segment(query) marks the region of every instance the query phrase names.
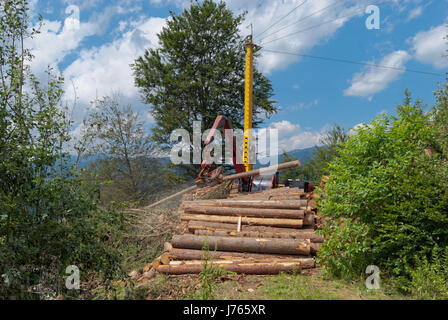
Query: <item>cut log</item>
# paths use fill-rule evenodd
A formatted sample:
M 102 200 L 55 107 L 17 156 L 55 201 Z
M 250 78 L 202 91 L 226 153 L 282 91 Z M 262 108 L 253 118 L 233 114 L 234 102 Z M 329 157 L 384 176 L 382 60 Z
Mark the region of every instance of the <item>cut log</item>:
M 311 254 L 316 255 L 318 251 L 321 244 L 322 243 L 311 243 L 310 246 L 310 250 Z
M 169 242 L 165 242 L 164 245 L 164 252 L 170 251 L 173 247 L 172 246 Z
M 246 259 L 253 259 L 257 260 L 264 259 L 276 260 L 293 259 L 302 259 L 309 258 L 308 256 L 294 255 L 277 255 L 271 254 L 249 253 L 234 252 L 224 251 L 209 251 L 208 255 L 210 259 L 221 259 L 225 260 Z M 203 259 L 204 251 L 202 250 L 173 248 L 169 253 L 169 255 L 171 260 L 170 264 L 174 260 L 199 260 Z M 307 266 L 311 261 L 308 260 L 304 260 Z
M 192 233 L 196 230 L 224 231 L 229 230 L 233 231 L 237 230 L 237 224 L 202 221 L 195 221 L 193 220 L 188 222 L 188 231 Z M 301 232 L 308 233 L 311 231 L 302 229 L 288 228 L 275 227 L 263 226 L 258 226 L 244 225 L 241 227 L 241 231 L 272 232 L 278 233 L 282 233 Z
M 184 235 L 175 235 L 172 239 L 173 248 L 196 249 L 203 249 L 204 244 L 208 242 L 209 248 L 212 250 L 259 253 L 285 254 L 298 255 L 310 255 L 310 247 L 309 242 L 301 240 L 289 239 L 260 239 L 236 237 L 222 237 L 206 236 Z
M 193 233 L 196 235 L 215 236 L 239 237 L 262 238 L 285 239 L 306 239 L 311 241 L 309 242 L 323 242 L 323 237 L 316 235 L 311 231 L 306 233 L 302 232 L 281 233 L 269 232 L 245 231 L 240 232 L 228 230 L 223 231 L 223 230 L 197 230 Z
M 317 207 L 317 202 L 314 200 L 310 200 L 308 203 L 308 207 L 311 207 L 311 209 L 316 209 Z
M 171 261 L 169 253 L 165 252 L 160 258 L 160 262 L 164 265 L 168 265 L 170 262 Z
M 231 200 L 225 199 L 223 200 L 211 200 L 189 201 L 185 201 L 184 204 L 185 208 L 201 206 L 231 207 L 244 208 L 251 208 L 274 209 L 295 209 L 302 210 L 307 207 L 308 200 L 288 201 L 281 201 L 251 200 L 250 199 L 244 200 Z
M 271 196 L 267 199 L 270 201 L 272 200 L 279 201 L 298 201 L 305 200 L 300 197 L 294 196 Z
M 268 274 L 274 275 L 283 272 L 290 272 L 294 271 L 300 274 L 301 270 L 300 262 L 265 262 L 261 263 L 249 262 L 238 262 L 224 263 L 214 262 L 212 267 L 217 267 L 229 271 L 241 274 L 263 275 Z M 190 264 L 188 265 L 168 265 L 159 267 L 158 271 L 162 273 L 174 275 L 185 274 L 197 274 L 201 272 L 203 268 L 203 264 Z
M 228 257 L 223 259 L 213 260 L 209 260 L 208 263 L 230 264 L 233 263 L 289 263 L 293 262 L 300 263 L 302 269 L 306 269 L 313 268 L 315 264 L 314 259 L 310 257 L 300 258 L 281 259 L 271 258 L 268 259 L 264 258 L 261 259 L 257 258 Z M 183 260 L 181 261 L 171 261 L 169 265 L 204 265 L 204 260 Z
M 307 214 L 303 220 L 303 225 L 306 226 L 314 226 L 315 222 L 315 218 L 314 214 L 308 214 L 308 216 Z
M 298 228 L 302 228 L 303 224 L 303 219 L 282 219 L 266 218 L 262 218 L 242 217 L 241 222 L 244 225 L 251 225 L 268 226 L 281 227 Z M 231 223 L 238 224 L 238 217 L 224 216 L 211 215 L 191 214 L 184 214 L 180 217 L 182 221 L 192 221 L 190 220 L 199 221 L 203 221 L 223 223 Z
M 246 217 L 267 218 L 299 219 L 303 219 L 305 214 L 305 210 L 278 209 L 247 208 L 224 207 L 202 206 L 196 206 L 190 205 L 184 207 L 184 212 L 190 214 L 220 215 L 227 216 L 242 216 Z

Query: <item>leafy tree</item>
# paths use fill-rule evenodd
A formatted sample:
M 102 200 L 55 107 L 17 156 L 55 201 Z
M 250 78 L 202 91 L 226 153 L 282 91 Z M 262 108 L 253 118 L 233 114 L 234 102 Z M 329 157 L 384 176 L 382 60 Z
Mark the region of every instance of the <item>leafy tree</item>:
M 138 113 L 134 112 L 130 105 L 125 106 L 119 105 L 119 95 L 95 100 L 93 111 L 84 122 L 83 142 L 86 148 L 86 153 L 99 158 L 90 164 L 87 174 L 94 180 L 101 184 L 101 199 L 106 203 L 113 201 L 147 201 L 149 197 L 175 184 L 179 179 L 173 171 L 165 170 L 159 157 L 159 152 L 143 127 L 143 123 L 139 118 Z
M 447 82 L 439 87 L 435 94 L 436 96 L 436 103 L 431 113 L 432 124 L 434 125 L 435 129 L 435 143 L 432 147 L 438 152 L 441 153 L 443 159 L 445 163 L 448 162 L 448 86 Z
M 297 178 L 319 182 L 323 176 L 329 174 L 328 165 L 339 154 L 338 147 L 339 147 L 348 140 L 349 136 L 348 132 L 338 125 L 334 125 L 320 141 L 321 146 L 316 146 L 316 150 L 313 152 L 313 156 L 307 161 L 302 164 L 297 173 Z
M 158 36 L 161 48 L 146 50 L 143 56 L 138 58 L 133 66 L 136 86 L 140 88 L 144 102 L 151 105 L 151 111 L 157 125 L 153 130 L 153 136 L 156 142 L 170 146 L 170 134 L 175 129 L 182 128 L 192 132 L 193 121 L 202 121 L 202 130 L 210 129 L 216 117 L 222 115 L 231 117 L 235 127 L 242 128 L 244 113 L 244 86 L 245 52 L 243 42 L 238 30 L 245 15 L 234 16 L 224 2 L 216 3 L 211 0 L 200 1 L 196 1 L 179 15 L 172 13 L 167 25 Z M 272 100 L 273 90 L 269 80 L 254 67 L 254 92 L 253 121 L 254 127 L 262 122 L 263 117 L 268 117 L 277 111 Z
M 32 294 L 38 285 L 41 296 L 43 290 L 48 298 L 63 290 L 63 277 L 66 265 L 76 264 L 85 271 L 80 275 L 85 278 L 89 271 L 95 270 L 110 274 L 117 271 L 119 256 L 102 241 L 111 237 L 105 235 L 104 226 L 118 217 L 112 214 L 106 215 L 96 210 L 96 203 L 87 187 L 70 169 L 66 164 L 67 155 L 62 147 L 69 140 L 67 122 L 61 100 L 63 79 L 48 72 L 48 81 L 42 84 L 30 71 L 29 66 L 32 56 L 30 50 L 23 45 L 28 38 L 36 36 L 38 32 L 29 26 L 28 3 L 24 0 L 5 0 L 0 3 L 0 298 L 36 298 L 38 294 Z
M 300 168 L 289 168 L 291 169 L 286 169 L 281 171 L 280 174 L 280 180 L 297 179 L 300 173 Z M 298 160 L 298 158 L 293 156 L 285 151 L 283 151 L 282 163 L 284 163 Z
M 348 277 L 359 276 L 368 264 L 374 264 L 380 267 L 383 273 L 398 276 L 408 275 L 408 269 L 423 256 L 428 256 L 434 246 L 446 247 L 448 243 L 448 201 L 446 184 L 437 168 L 438 160 L 436 155 L 431 156 L 425 152 L 425 148 L 433 143 L 434 127 L 429 125 L 429 119 L 423 115 L 421 107 L 409 105 L 397 109 L 397 116 L 383 115 L 372 121 L 369 126 L 359 127 L 343 146 L 336 149 L 339 155 L 331 162 L 329 168 L 330 178 L 326 185 L 326 195 L 323 199 L 321 207 L 323 215 L 332 217 L 323 231 L 330 236 L 330 241 L 324 244 L 319 252 L 321 261 L 329 267 L 329 271 L 335 275 Z

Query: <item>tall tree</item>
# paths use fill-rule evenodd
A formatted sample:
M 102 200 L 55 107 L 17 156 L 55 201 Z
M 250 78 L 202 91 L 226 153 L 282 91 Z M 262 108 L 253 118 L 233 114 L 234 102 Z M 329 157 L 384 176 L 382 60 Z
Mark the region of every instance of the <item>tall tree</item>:
M 302 166 L 301 171 L 299 176 L 302 178 L 311 180 L 320 181 L 321 177 L 328 174 L 328 166 L 331 161 L 339 155 L 339 151 L 338 147 L 347 141 L 349 137 L 349 133 L 343 128 L 338 125 L 334 125 L 323 137 L 320 141 L 322 145 L 317 147 L 317 148 L 313 153 L 313 157 L 306 163 Z
M 113 201 L 142 201 L 178 181 L 173 171 L 163 170 L 163 166 L 157 150 L 143 126 L 143 122 L 139 119 L 139 114 L 133 111 L 130 105 L 123 106 L 119 102 L 119 95 L 94 100 L 94 109 L 83 122 L 84 128 L 81 140 L 86 147 L 86 153 L 99 158 L 90 164 L 87 173 L 94 176 L 96 181 L 100 182 L 102 186 L 100 193 L 101 199 L 106 203 Z
M 210 129 L 217 115 L 225 115 L 231 117 L 235 127 L 242 128 L 244 113 L 244 81 L 245 59 L 244 41 L 239 33 L 239 27 L 243 21 L 244 14 L 236 16 L 227 8 L 224 2 L 216 3 L 212 0 L 205 0 L 201 2 L 196 1 L 179 15 L 171 14 L 166 26 L 158 36 L 161 48 L 146 50 L 143 56 L 138 58 L 133 66 L 136 86 L 140 88 L 144 102 L 150 105 L 152 114 L 157 124 L 153 131 L 154 140 L 168 146 L 171 132 L 175 129 L 182 128 L 192 132 L 193 121 L 202 121 L 202 129 Z M 254 126 L 260 125 L 264 117 L 268 117 L 277 111 L 272 100 L 273 89 L 269 80 L 254 67 L 254 104 L 253 108 Z

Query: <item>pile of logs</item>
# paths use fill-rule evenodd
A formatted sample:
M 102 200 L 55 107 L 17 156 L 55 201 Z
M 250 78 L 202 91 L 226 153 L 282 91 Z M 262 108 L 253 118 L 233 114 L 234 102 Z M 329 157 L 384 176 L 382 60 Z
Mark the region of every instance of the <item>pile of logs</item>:
M 324 239 L 314 233 L 316 218 L 316 195 L 308 194 L 296 188 L 279 188 L 256 193 L 240 194 L 231 194 L 227 199 L 184 201 L 181 206 L 181 220 L 187 224 L 186 233 L 173 236 L 171 243 L 165 243 L 165 253 L 152 263 L 152 273 L 157 272 L 168 274 L 191 274 L 200 273 L 204 264 L 204 254 L 207 254 L 211 265 L 230 271 L 247 274 L 277 274 L 283 271 L 295 271 L 299 272 L 303 269 L 314 267 L 314 256 Z M 209 249 L 203 251 L 205 245 Z

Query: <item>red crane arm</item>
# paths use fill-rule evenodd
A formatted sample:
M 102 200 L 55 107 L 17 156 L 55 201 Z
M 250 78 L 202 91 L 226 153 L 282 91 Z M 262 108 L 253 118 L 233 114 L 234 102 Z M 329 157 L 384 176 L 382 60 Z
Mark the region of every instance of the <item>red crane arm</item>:
M 204 146 L 206 146 L 213 142 L 216 130 L 224 129 L 226 141 L 232 141 L 232 159 L 235 169 L 236 173 L 241 173 L 246 171 L 244 164 L 238 163 L 237 159 L 236 140 L 231 129 L 233 129 L 232 123 L 231 119 L 224 116 L 218 116 L 215 121 L 205 141 L 204 142 Z M 215 170 L 210 172 L 214 164 L 204 159 L 201 165 L 201 171 L 197 177 L 196 182 L 201 181 L 205 178 L 215 178 L 218 176 L 218 172 Z

